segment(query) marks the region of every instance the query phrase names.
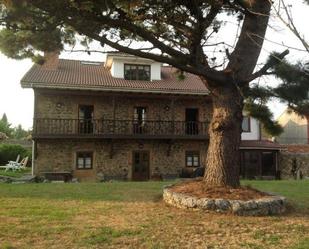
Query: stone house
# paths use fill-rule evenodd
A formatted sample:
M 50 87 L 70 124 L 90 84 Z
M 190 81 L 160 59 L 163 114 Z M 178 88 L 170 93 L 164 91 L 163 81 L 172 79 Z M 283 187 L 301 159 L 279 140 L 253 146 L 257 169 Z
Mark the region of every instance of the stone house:
M 289 178 L 296 178 L 309 177 L 309 117 L 301 116 L 291 110 L 287 109 L 277 118 L 278 123 L 284 128 L 284 132 L 275 139 L 279 142 L 285 145 L 287 149 L 284 152 L 280 153 L 280 158 L 279 158 L 281 169 L 282 174 L 282 178 L 288 179 Z
M 240 176 L 243 178 L 256 179 L 268 179 L 281 178 L 280 173 L 281 171 L 279 157 L 280 153 L 284 148 L 283 146 L 277 143 L 271 141 L 262 137 L 262 130 L 261 125 L 259 121 L 253 118 L 248 116 L 244 116 L 242 127 L 243 131 L 241 139 L 242 139 L 240 148 L 241 152 L 241 159 Z
M 208 125 L 210 121 L 212 109 L 208 91 L 202 82 L 197 76 L 186 73 L 184 79 L 179 79 L 176 69 L 157 62 L 121 53 L 111 53 L 107 55 L 105 63 L 59 59 L 59 54 L 50 52 L 46 57 L 46 62 L 42 65 L 33 65 L 20 82 L 24 88 L 33 88 L 35 99 L 33 134 L 33 173 L 37 175 L 44 175 L 54 179 L 62 177 L 73 177 L 82 180 L 102 180 L 115 179 L 144 180 L 162 178 L 173 178 L 187 172 L 191 172 L 196 168 L 205 166 L 206 155 L 209 140 L 208 135 Z M 255 151 L 261 141 L 256 120 L 248 118 L 249 123 L 244 123 L 245 132 L 242 138 L 247 140 L 243 160 L 247 160 L 247 152 L 251 150 Z M 243 163 L 242 168 L 245 177 L 250 175 L 246 173 L 245 167 L 261 167 L 251 163 L 249 158 L 249 164 Z M 258 175 L 263 172 L 253 171 Z M 255 136 L 250 138 L 250 132 Z M 273 150 L 278 152 L 278 147 Z
M 285 144 L 309 144 L 309 117 L 301 116 L 291 110 L 287 109 L 278 117 L 277 122 L 284 128 L 284 132 L 279 136 L 277 138 L 278 142 Z

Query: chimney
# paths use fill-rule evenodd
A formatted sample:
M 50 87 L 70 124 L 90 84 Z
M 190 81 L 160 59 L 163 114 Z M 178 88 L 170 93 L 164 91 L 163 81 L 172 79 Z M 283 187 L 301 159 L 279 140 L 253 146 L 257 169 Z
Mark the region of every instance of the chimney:
M 58 67 L 59 63 L 59 59 L 60 51 L 47 51 L 49 52 L 44 52 L 44 57 L 45 63 L 44 61 L 43 67 L 48 70 L 56 70 Z

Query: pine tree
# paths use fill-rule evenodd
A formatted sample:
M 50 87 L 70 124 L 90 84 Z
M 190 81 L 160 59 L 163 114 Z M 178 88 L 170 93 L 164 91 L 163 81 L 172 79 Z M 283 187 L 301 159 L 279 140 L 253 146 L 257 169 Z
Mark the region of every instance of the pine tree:
M 247 111 L 252 115 L 262 120 L 269 131 L 280 133 L 280 127 L 271 119 L 271 113 L 267 107 L 265 101 L 268 95 L 274 95 L 275 91 L 269 88 L 262 89 L 249 85 L 253 80 L 265 74 L 269 74 L 269 69 L 277 67 L 278 60 L 270 59 L 261 70 L 254 71 L 262 48 L 271 8 L 271 1 L 267 0 L 201 1 L 138 0 L 134 1 L 110 0 L 99 1 L 77 0 L 59 0 L 49 1 L 33 0 L 29 1 L 19 0 L 2 0 L 0 7 L 0 19 L 5 28 L 0 31 L 0 50 L 9 57 L 19 59 L 30 57 L 42 64 L 44 60 L 38 51 L 45 51 L 62 50 L 65 44 L 73 45 L 81 38 L 86 51 L 90 52 L 88 44 L 92 41 L 98 41 L 103 47 L 108 46 L 122 52 L 172 65 L 181 72 L 188 72 L 199 76 L 209 90 L 213 108 L 213 114 L 209 130 L 210 141 L 208 151 L 204 181 L 206 186 L 225 186 L 236 187 L 240 186 L 239 177 L 239 149 L 241 133 L 242 114 L 245 102 Z M 240 33 L 234 47 L 226 46 L 224 41 L 216 42 L 220 37 L 219 32 L 225 23 L 221 19 L 222 14 L 228 15 L 240 24 Z M 221 59 L 206 51 L 207 49 L 215 47 L 221 54 Z M 150 47 L 138 48 L 130 45 L 144 40 Z M 287 53 L 283 52 L 275 57 L 281 61 Z M 262 91 L 265 95 L 261 96 Z
M 4 113 L 0 121 L 0 132 L 5 134 L 7 137 L 11 137 L 13 129 L 12 130 L 11 125 L 8 121 L 6 114 Z
M 279 53 L 274 53 L 269 57 L 268 62 L 272 64 L 269 74 L 273 74 L 278 79 L 280 83 L 278 86 L 274 87 L 266 86 L 268 87 L 255 87 L 254 97 L 258 99 L 263 99 L 264 102 L 272 98 L 276 98 L 287 105 L 289 109 L 299 114 L 300 115 L 309 117 L 309 59 L 295 63 L 289 62 L 288 60 L 279 58 Z M 305 56 L 309 57 L 309 43 L 301 33 L 298 27 L 295 25 L 292 13 L 291 6 L 286 4 L 285 0 L 280 0 L 280 3 L 275 11 L 279 18 L 292 34 L 299 40 L 303 47 Z M 305 4 L 309 5 L 309 0 L 305 0 Z

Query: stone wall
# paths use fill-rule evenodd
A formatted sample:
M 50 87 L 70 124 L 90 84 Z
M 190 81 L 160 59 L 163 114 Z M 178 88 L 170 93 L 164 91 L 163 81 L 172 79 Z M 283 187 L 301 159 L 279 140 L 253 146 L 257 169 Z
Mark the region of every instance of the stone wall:
M 43 172 L 72 171 L 74 177 L 85 180 L 132 179 L 132 159 L 133 151 L 148 151 L 150 155 L 150 177 L 159 174 L 164 178 L 171 178 L 179 176 L 185 166 L 185 157 L 186 151 L 200 151 L 200 157 L 201 165 L 205 165 L 206 155 L 208 143 L 204 141 L 175 141 L 170 144 L 163 140 L 145 140 L 141 141 L 135 140 L 117 140 L 112 143 L 106 140 L 97 141 L 95 140 L 76 140 L 59 139 L 55 140 L 41 140 L 37 141 L 34 173 L 39 175 Z M 89 151 L 93 152 L 93 169 L 89 170 L 76 170 L 76 152 Z
M 297 153 L 285 152 L 281 152 L 279 155 L 279 162 L 281 174 L 281 178 L 284 179 L 288 179 L 293 178 L 293 176 L 291 172 L 293 165 L 293 160 L 297 159 L 296 160 L 296 167 L 300 169 L 304 177 L 309 177 L 309 153 Z
M 134 113 L 134 107 L 139 106 L 146 107 L 147 111 L 146 118 L 149 120 L 159 120 L 164 121 L 173 119 L 176 121 L 185 121 L 185 108 L 199 108 L 199 121 L 203 122 L 210 120 L 212 108 L 208 101 L 205 97 L 193 96 L 167 96 L 132 94 L 123 95 L 110 94 L 78 93 L 71 94 L 67 92 L 57 91 L 36 91 L 35 96 L 35 118 L 78 119 L 79 105 L 94 105 L 94 119 L 107 119 L 128 120 L 132 120 Z
M 82 179 L 132 179 L 132 159 L 133 151 L 143 150 L 149 152 L 150 158 L 150 176 L 159 174 L 166 178 L 171 177 L 178 177 L 185 165 L 185 157 L 186 151 L 200 151 L 200 161 L 203 166 L 208 146 L 208 141 L 199 141 L 177 140 L 173 141 L 165 140 L 102 140 L 95 139 L 91 140 L 79 139 L 40 139 L 36 141 L 36 155 L 34 163 L 34 170 L 35 174 L 41 174 L 42 172 L 73 171 L 73 176 Z M 204 97 L 198 96 L 175 96 L 160 94 L 161 95 L 149 94 L 118 94 L 93 92 L 44 90 L 35 90 L 35 118 L 68 119 L 78 119 L 79 105 L 94 105 L 94 119 L 102 119 L 133 120 L 135 106 L 147 107 L 146 120 L 163 121 L 185 121 L 186 108 L 199 108 L 199 115 L 198 119 L 202 122 L 209 121 L 211 116 L 211 107 L 208 100 Z M 89 170 L 76 170 L 76 152 L 90 151 L 93 152 L 93 169 Z M 63 126 L 67 125 L 64 123 L 59 123 Z M 65 130 L 70 130 L 67 126 Z

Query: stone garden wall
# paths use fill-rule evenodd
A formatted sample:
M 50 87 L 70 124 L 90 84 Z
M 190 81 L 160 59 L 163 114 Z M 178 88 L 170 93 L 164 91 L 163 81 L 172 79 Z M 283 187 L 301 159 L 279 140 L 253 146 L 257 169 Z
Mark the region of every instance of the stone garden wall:
M 257 216 L 276 215 L 284 213 L 286 210 L 286 200 L 284 197 L 271 195 L 263 198 L 246 201 L 236 200 L 220 199 L 200 198 L 193 196 L 187 194 L 177 193 L 172 190 L 173 185 L 164 188 L 163 193 L 163 200 L 168 204 L 179 208 L 190 209 L 197 209 L 207 211 L 212 211 L 220 213 L 231 213 L 236 215 L 245 216 Z
M 281 152 L 279 155 L 279 162 L 281 174 L 281 178 L 284 179 L 289 179 L 293 178 L 292 170 L 295 164 L 296 168 L 300 170 L 304 178 L 309 176 L 309 153 L 305 153 L 285 152 Z

